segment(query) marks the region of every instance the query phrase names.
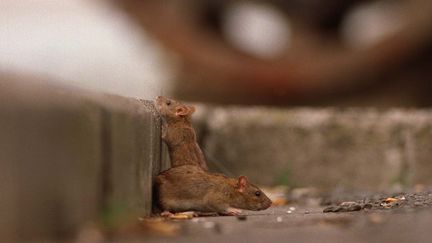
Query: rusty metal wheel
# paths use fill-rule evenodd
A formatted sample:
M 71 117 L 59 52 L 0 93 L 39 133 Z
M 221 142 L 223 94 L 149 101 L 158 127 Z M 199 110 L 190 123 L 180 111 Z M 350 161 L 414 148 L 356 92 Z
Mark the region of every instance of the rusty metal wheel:
M 181 57 L 183 71 L 176 85 L 176 95 L 190 99 L 223 102 L 250 103 L 286 103 L 294 100 L 357 89 L 374 82 L 387 73 L 399 68 L 422 51 L 429 44 L 432 37 L 432 2 L 419 0 L 403 1 L 393 1 L 401 10 L 401 27 L 378 42 L 363 48 L 351 48 L 342 42 L 338 36 L 321 34 L 312 28 L 296 28 L 295 23 L 293 30 L 293 48 L 288 49 L 276 58 L 268 59 L 251 56 L 232 46 L 216 31 L 203 25 L 204 8 L 202 3 L 210 1 L 179 1 L 159 1 L 127 0 L 114 2 L 124 10 L 138 23 Z M 231 1 L 220 1 L 229 5 Z

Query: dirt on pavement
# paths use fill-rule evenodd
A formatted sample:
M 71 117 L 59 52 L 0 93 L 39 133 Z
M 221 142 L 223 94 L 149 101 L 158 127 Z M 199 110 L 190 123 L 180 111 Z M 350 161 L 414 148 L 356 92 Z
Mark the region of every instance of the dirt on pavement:
M 194 217 L 187 219 L 165 219 L 159 218 L 143 219 L 139 230 L 144 229 L 140 233 L 118 234 L 106 241 L 114 240 L 118 242 L 259 242 L 389 242 L 432 242 L 432 190 L 424 190 L 420 192 L 362 193 L 332 193 L 327 195 L 314 193 L 297 198 L 293 198 L 288 192 L 286 204 L 279 206 L 273 206 L 267 210 L 254 212 L 245 210 L 241 216 Z

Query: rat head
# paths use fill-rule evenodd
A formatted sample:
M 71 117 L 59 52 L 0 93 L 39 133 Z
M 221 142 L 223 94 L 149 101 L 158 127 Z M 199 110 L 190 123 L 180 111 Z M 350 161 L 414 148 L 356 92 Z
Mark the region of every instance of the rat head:
M 171 120 L 177 120 L 185 118 L 185 119 L 189 119 L 192 114 L 194 113 L 195 109 L 193 106 L 188 106 L 183 104 L 179 102 L 162 96 L 158 96 L 157 98 L 156 96 L 155 102 L 156 108 L 160 114 L 164 119 Z
M 235 191 L 233 195 L 233 203 L 229 206 L 242 209 L 251 210 L 257 211 L 266 209 L 271 206 L 272 202 L 261 190 L 252 184 L 248 180 L 246 176 L 240 176 L 235 187 Z

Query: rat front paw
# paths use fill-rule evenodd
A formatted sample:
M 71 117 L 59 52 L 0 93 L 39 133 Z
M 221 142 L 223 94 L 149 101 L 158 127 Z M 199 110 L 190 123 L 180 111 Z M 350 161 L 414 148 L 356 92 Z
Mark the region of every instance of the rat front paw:
M 222 212 L 221 215 L 230 216 L 234 216 L 239 215 L 242 211 L 242 210 L 235 208 L 229 208 L 227 209 L 225 210 L 227 211 Z

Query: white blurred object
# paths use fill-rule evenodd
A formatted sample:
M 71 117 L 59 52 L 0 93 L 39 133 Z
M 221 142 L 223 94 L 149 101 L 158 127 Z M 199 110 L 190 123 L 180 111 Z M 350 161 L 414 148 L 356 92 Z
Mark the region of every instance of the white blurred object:
M 395 33 L 403 28 L 404 17 L 401 11 L 394 6 L 398 4 L 391 1 L 377 1 L 377 2 L 361 4 L 353 8 L 347 15 L 342 24 L 341 34 L 344 42 L 348 47 L 361 49 L 369 47 L 375 44 L 394 33 Z
M 168 64 L 162 48 L 136 28 L 122 15 L 104 1 L 93 0 L 55 1 L 41 1 L 31 0 L 27 1 L 3 0 L 0 3 L 0 69 L 5 69 L 40 73 L 45 74 L 68 84 L 85 88 L 128 96 L 150 99 L 164 91 L 166 82 L 174 75 L 173 67 Z
M 223 32 L 229 42 L 234 46 L 243 51 L 261 58 L 273 58 L 282 54 L 281 52 L 287 48 L 288 48 L 291 34 L 290 27 L 287 19 L 275 8 L 267 4 L 251 2 L 233 2 L 228 8 L 224 17 Z

